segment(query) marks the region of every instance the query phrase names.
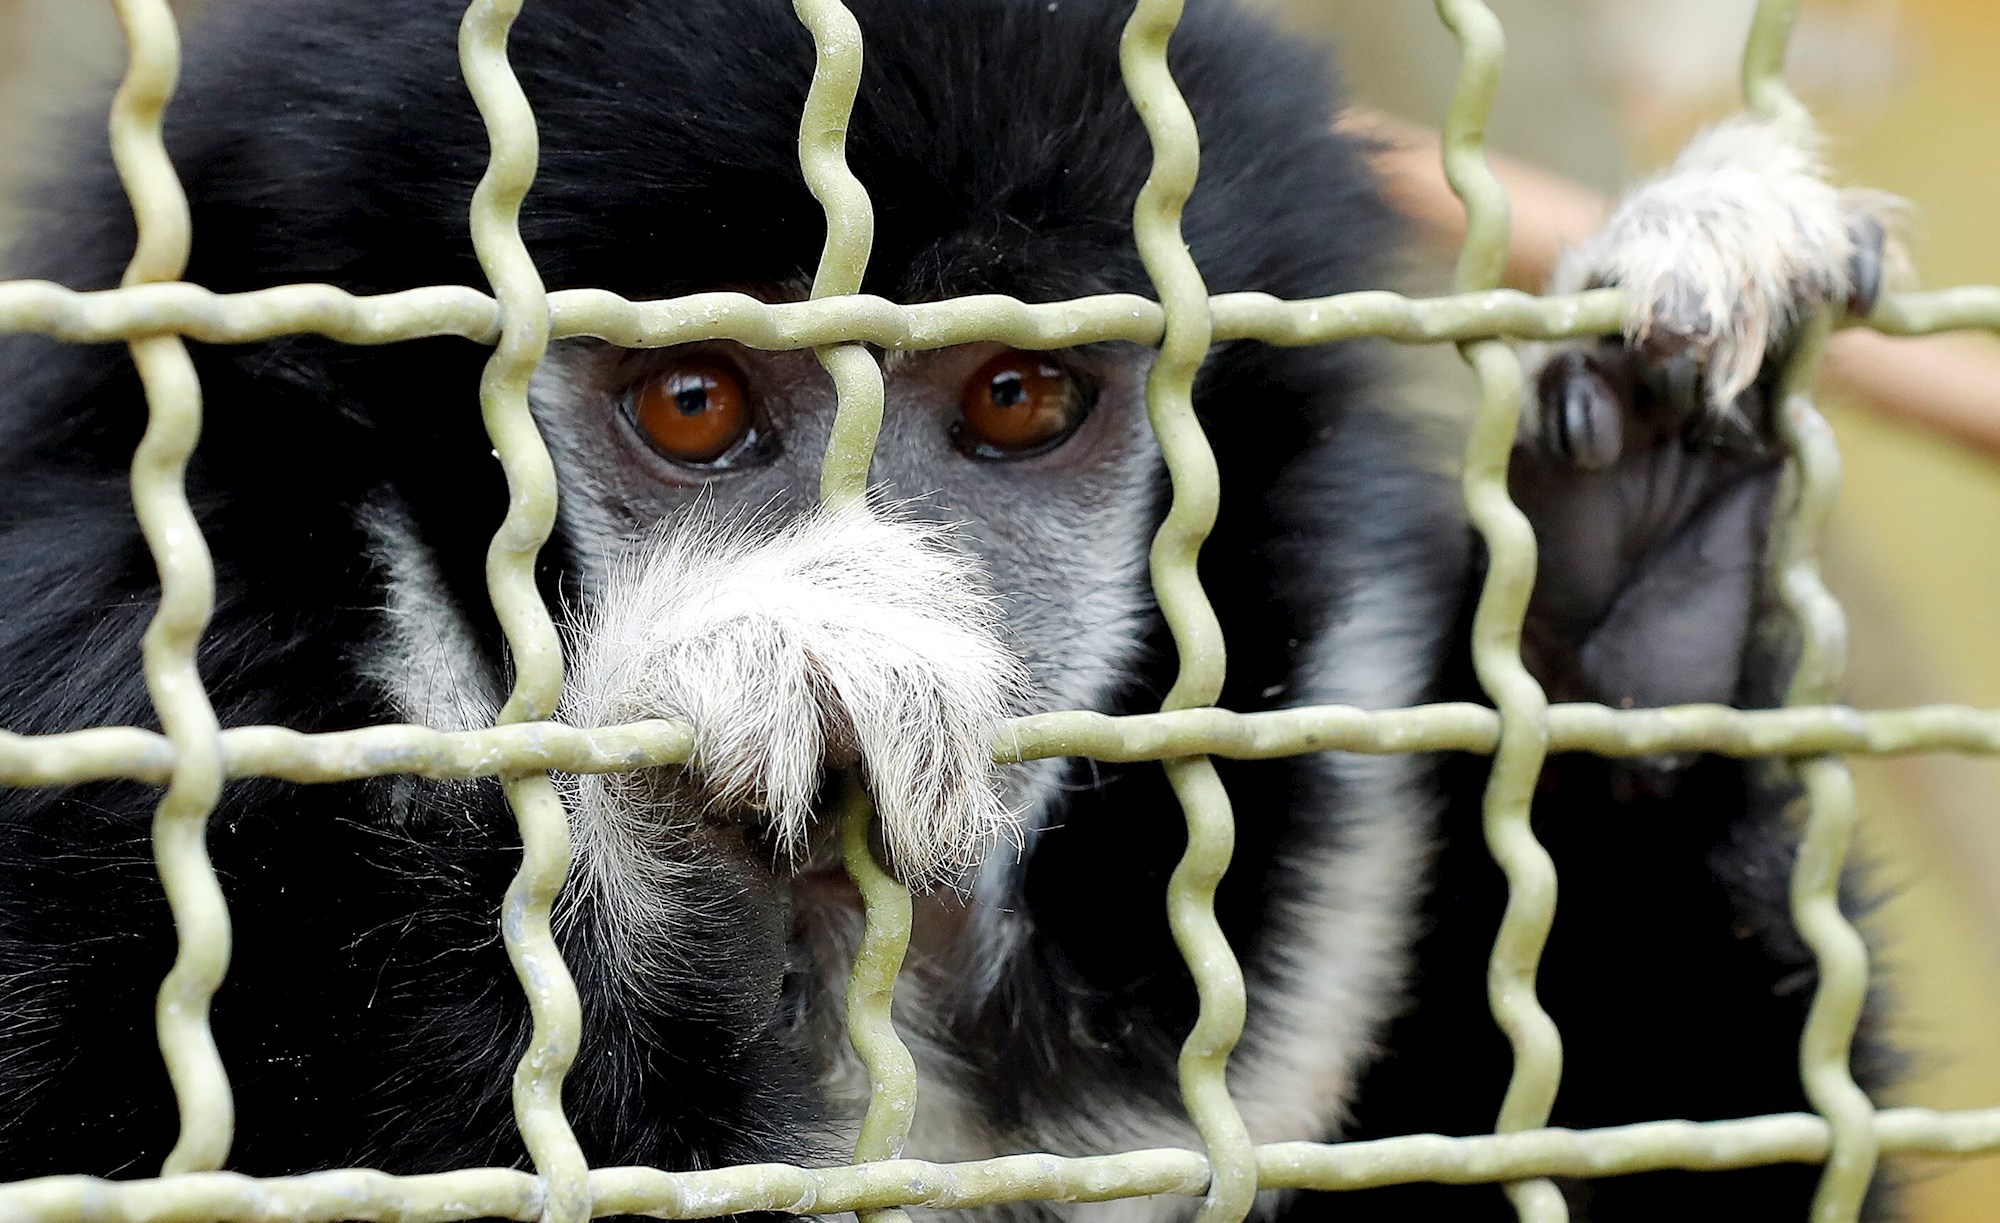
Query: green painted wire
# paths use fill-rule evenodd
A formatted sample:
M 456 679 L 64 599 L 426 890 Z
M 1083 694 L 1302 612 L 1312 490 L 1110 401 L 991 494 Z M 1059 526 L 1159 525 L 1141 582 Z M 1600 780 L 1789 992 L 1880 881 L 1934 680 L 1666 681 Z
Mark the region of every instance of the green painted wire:
M 1850 1223 L 1859 1217 L 1879 1156 L 1874 1106 L 1851 1075 L 1851 1052 L 1866 1000 L 1869 967 L 1866 942 L 1841 908 L 1841 878 L 1859 816 L 1850 771 L 1838 755 L 1828 754 L 1800 759 L 1795 766 L 1804 789 L 1804 829 L 1791 879 L 1790 898 L 1793 922 L 1815 958 L 1818 981 L 1800 1040 L 1800 1077 L 1810 1104 L 1830 1124 L 1830 1149 L 1812 1207 L 1812 1223 Z M 1830 698 L 1844 668 L 1846 629 L 1844 614 L 1819 575 L 1818 546 L 1838 496 L 1841 460 L 1830 429 L 1799 388 L 1808 386 L 1831 327 L 1826 311 L 1807 327 L 1779 389 L 1780 429 L 1792 463 L 1792 512 L 1777 537 L 1776 570 L 1780 599 L 1799 627 L 1800 657 L 1786 703 L 1813 704 Z
M 1468 513 L 1486 546 L 1488 566 L 1472 626 L 1473 663 L 1480 682 L 1498 711 L 1500 731 L 1484 802 L 1484 829 L 1490 852 L 1506 877 L 1507 900 L 1488 968 L 1490 1010 L 1514 1051 L 1513 1071 L 1495 1125 L 1499 1133 L 1546 1125 L 1561 1078 L 1561 1035 L 1535 995 L 1536 974 L 1554 918 L 1557 884 L 1553 863 L 1535 836 L 1530 823 L 1532 798 L 1548 748 L 1548 701 L 1520 658 L 1521 633 L 1537 562 L 1536 540 L 1526 518 L 1511 500 L 1506 481 L 1521 408 L 1522 376 L 1518 357 L 1503 341 L 1483 340 L 1461 346 L 1480 383 L 1480 405 L 1467 446 L 1462 482 Z M 1457 292 L 1496 288 L 1504 270 L 1510 223 L 1505 191 L 1484 160 L 1484 137 L 1504 55 L 1503 31 L 1491 11 L 1478 0 L 1437 0 L 1438 14 L 1461 44 L 1461 70 L 1442 140 L 1445 175 L 1467 210 L 1467 231 L 1453 282 Z M 1551 1180 L 1509 1182 L 1505 1189 L 1523 1223 L 1559 1223 L 1567 1218 L 1566 1202 Z
M 1818 139 L 1811 115 L 1787 87 L 1784 80 L 1784 65 L 1798 10 L 1798 0 L 1758 0 L 1745 44 L 1740 74 L 1742 92 L 1751 110 L 1766 120 L 1784 125 L 1795 140 L 1806 142 Z
M 528 405 L 528 383 L 548 344 L 550 310 L 541 280 L 518 230 L 519 209 L 537 170 L 538 137 L 534 116 L 507 59 L 506 40 L 521 0 L 472 0 L 460 25 L 461 70 L 486 127 L 491 148 L 488 165 L 475 191 L 469 220 L 475 251 L 500 307 L 500 333 L 479 385 L 482 416 L 509 486 L 509 505 L 486 557 L 489 595 L 510 651 L 515 685 L 497 720 L 502 724 L 547 720 L 560 700 L 563 672 L 560 642 L 535 578 L 535 559 L 553 529 L 556 511 L 555 471 Z M 581 1041 L 581 1006 L 575 986 L 551 933 L 550 912 L 572 860 L 567 815 L 547 771 L 524 770 L 501 775 L 523 842 L 523 861 L 503 900 L 500 924 L 503 941 L 529 1006 L 533 1029 L 512 1081 L 514 1113 L 525 1146 L 544 1187 L 541 1216 L 545 1223 L 581 1223 L 591 1215 L 587 1162 L 562 1110 L 562 1085 Z
M 1484 704 L 1444 703 L 1388 710 L 1313 705 L 1245 714 L 1209 707 L 1150 714 L 1112 716 L 1089 711 L 1052 712 L 1013 719 L 994 738 L 996 764 L 1074 755 L 1109 762 L 1161 761 L 1191 755 L 1267 760 L 1321 751 L 1391 754 L 1449 751 L 1490 754 L 1498 741 L 1498 715 Z M 325 783 L 394 775 L 460 779 L 532 770 L 612 774 L 687 762 L 693 730 L 681 722 L 651 720 L 591 729 L 544 722 L 447 732 L 421 726 L 386 724 L 338 732 L 306 733 L 270 726 L 234 727 L 221 734 L 225 777 Z M 1549 750 L 1614 757 L 1703 752 L 1745 758 L 1828 754 L 1900 755 L 1936 752 L 2000 755 L 2000 711 L 1947 705 L 1868 711 L 1830 705 L 1747 711 L 1713 704 L 1630 710 L 1579 702 L 1549 707 Z M 163 784 L 172 777 L 175 753 L 164 735 L 131 727 L 103 727 L 37 737 L 0 732 L 0 786 L 35 787 L 120 779 Z
M 1853 1223 L 1863 1207 L 1879 1156 L 1874 1106 L 1852 1076 L 1851 1052 L 1866 1000 L 1869 957 L 1864 939 L 1842 910 L 1839 885 L 1859 815 L 1852 780 L 1844 761 L 1830 754 L 1798 761 L 1797 772 L 1804 789 L 1805 821 L 1790 888 L 1793 921 L 1815 958 L 1819 978 L 1800 1042 L 1799 1067 L 1807 1099 L 1830 1125 L 1831 1145 L 1812 1207 L 1812 1223 Z M 1777 537 L 1776 568 L 1779 596 L 1797 625 L 1801 655 L 1785 703 L 1810 706 L 1831 699 L 1844 669 L 1847 629 L 1844 615 L 1819 573 L 1818 546 L 1838 496 L 1841 459 L 1830 430 L 1807 398 L 1834 321 L 1829 307 L 1811 321 L 1794 347 L 1775 399 L 1791 467 L 1792 512 Z M 1810 114 L 1784 83 L 1784 60 L 1797 13 L 1797 0 L 1759 0 L 1742 62 L 1742 87 L 1749 109 L 1809 148 L 1819 141 Z
M 905 305 L 867 294 L 770 304 L 737 292 L 709 292 L 639 303 L 596 288 L 549 293 L 553 339 L 592 337 L 634 349 L 726 339 L 764 350 L 829 346 L 851 341 L 911 352 L 987 340 L 1035 350 L 1120 340 L 1149 345 L 1160 343 L 1164 318 L 1158 303 L 1131 294 L 1111 294 L 1037 304 L 993 294 Z M 113 342 L 177 333 L 208 343 L 235 344 L 313 333 L 349 344 L 372 345 L 450 335 L 490 345 L 498 336 L 499 309 L 491 297 L 465 286 L 436 286 L 377 295 L 354 295 L 329 285 L 296 284 L 223 295 L 183 281 L 81 292 L 43 281 L 0 281 L 0 333 L 31 332 L 79 343 Z M 1358 291 L 1290 302 L 1255 292 L 1222 293 L 1210 299 L 1214 341 L 1253 339 L 1280 346 L 1307 346 L 1371 336 L 1405 344 L 1448 343 L 1484 338 L 1553 339 L 1593 337 L 1617 330 L 1623 318 L 1623 291 L 1607 288 L 1548 298 L 1503 289 L 1416 299 L 1385 290 Z M 1869 318 L 1843 322 L 1908 337 L 1967 329 L 2000 330 L 2000 287 L 1969 285 L 1884 295 Z
M 1120 39 L 1120 65 L 1125 85 L 1151 141 L 1153 162 L 1134 209 L 1135 240 L 1162 307 L 1161 343 L 1146 384 L 1148 413 L 1168 470 L 1172 501 L 1150 551 L 1152 585 L 1178 654 L 1179 673 L 1162 706 L 1169 711 L 1214 704 L 1224 679 L 1225 653 L 1221 629 L 1197 573 L 1199 550 L 1216 522 L 1220 492 L 1216 461 L 1192 406 L 1193 383 L 1212 339 L 1208 292 L 1181 234 L 1181 213 L 1199 175 L 1199 143 L 1195 123 L 1167 65 L 1167 45 L 1183 10 L 1181 0 L 1138 0 Z M 1186 817 L 1187 846 L 1168 883 L 1167 914 L 1171 931 L 1196 987 L 1199 1013 L 1178 1059 L 1183 1100 L 1213 1169 L 1198 1223 L 1240 1223 L 1255 1202 L 1257 1179 L 1252 1140 L 1227 1087 L 1227 1063 L 1243 1032 L 1247 1004 L 1242 970 L 1215 917 L 1215 894 L 1234 850 L 1234 817 L 1226 791 L 1210 759 L 1193 755 L 1164 762 L 1165 771 Z
M 859 1162 L 895 1159 L 901 1155 L 914 1119 L 917 1080 L 913 1057 L 895 1032 L 892 1013 L 894 985 L 905 959 L 912 930 L 913 906 L 910 891 L 881 868 L 870 837 L 875 810 L 859 780 L 850 780 L 842 818 L 843 864 L 862 897 L 866 920 L 848 985 L 846 1011 L 850 1039 L 870 1078 L 870 1098 L 855 1144 L 854 1159 Z
M 825 217 L 826 236 L 810 294 L 814 300 L 853 295 L 861 289 L 872 246 L 873 214 L 871 198 L 846 163 L 845 142 L 862 69 L 863 49 L 858 24 L 839 0 L 795 0 L 795 10 L 814 38 L 815 69 L 802 115 L 798 147 L 802 172 Z M 884 408 L 884 387 L 880 366 L 864 345 L 852 342 L 817 346 L 815 351 L 834 383 L 838 406 L 822 469 L 821 498 L 831 504 L 864 498 Z
M 855 786 L 843 817 L 844 865 L 863 898 L 864 932 L 850 975 L 847 1014 L 849 1039 L 869 1078 L 871 1092 L 854 1151 L 856 1162 L 889 1159 L 900 1154 L 915 1116 L 917 1080 L 913 1059 L 893 1026 L 892 993 L 911 935 L 911 900 L 908 890 L 884 871 L 873 855 L 868 832 L 875 812 L 866 795 Z M 873 202 L 846 162 L 846 139 L 864 56 L 858 24 L 839 0 L 795 0 L 795 10 L 815 42 L 815 68 L 801 119 L 798 147 L 802 172 L 826 219 L 826 237 L 810 294 L 815 301 L 858 294 L 864 279 L 873 239 Z M 822 467 L 820 498 L 830 504 L 863 500 L 884 411 L 884 383 L 880 364 L 861 342 L 818 345 L 814 351 L 834 383 L 837 409 Z M 863 1211 L 863 1223 L 900 1223 L 900 1210 Z
M 1102 1202 L 1155 1194 L 1202 1195 L 1209 1181 L 1206 1162 L 1198 1151 L 1151 1149 L 1088 1157 L 1023 1154 L 952 1164 L 905 1160 L 816 1168 L 760 1163 L 678 1173 L 643 1167 L 601 1167 L 590 1178 L 594 1214 L 691 1220 L 758 1211 L 821 1216 L 915 1206 L 947 1211 L 1027 1201 Z M 1548 1176 L 1584 1179 L 1673 1169 L 1703 1172 L 1823 1161 L 1830 1143 L 1827 1123 L 1816 1115 L 1793 1113 L 1724 1122 L 1654 1121 L 1587 1131 L 1556 1129 L 1459 1137 L 1415 1135 L 1348 1143 L 1283 1142 L 1257 1148 L 1260 1183 L 1269 1187 L 1344 1191 L 1409 1183 L 1480 1184 Z M 0 1218 L 45 1223 L 449 1223 L 478 1218 L 539 1220 L 543 1201 L 539 1179 L 518 1169 L 482 1168 L 400 1177 L 360 1168 L 263 1179 L 228 1173 L 201 1173 L 164 1179 L 108 1182 L 80 1176 L 50 1177 L 0 1186 Z M 1877 1115 L 1876 1126 L 1884 1151 L 1958 1159 L 2000 1151 L 2000 1110 L 1891 1109 Z
M 196 666 L 197 647 L 214 605 L 213 563 L 186 496 L 185 471 L 200 434 L 202 412 L 199 382 L 184 340 L 176 335 L 155 335 L 130 341 L 148 407 L 148 423 L 131 468 L 132 497 L 140 527 L 158 570 L 161 602 L 143 638 L 142 664 L 152 703 L 174 752 L 173 770 L 152 825 L 154 855 L 176 931 L 176 957 L 157 994 L 157 1036 L 179 1111 L 180 1132 L 162 1167 L 166 1174 L 218 1169 L 233 1143 L 233 1096 L 209 1022 L 210 1004 L 226 973 L 232 949 L 227 905 L 206 849 L 207 821 L 220 795 L 223 776 L 219 727 Z M 184 272 L 191 240 L 188 205 L 164 146 L 161 122 L 178 74 L 179 46 L 173 15 L 164 0 L 119 0 L 116 8 L 128 42 L 128 69 L 111 108 L 111 152 L 133 209 L 139 240 L 122 282 L 126 286 L 177 280 Z

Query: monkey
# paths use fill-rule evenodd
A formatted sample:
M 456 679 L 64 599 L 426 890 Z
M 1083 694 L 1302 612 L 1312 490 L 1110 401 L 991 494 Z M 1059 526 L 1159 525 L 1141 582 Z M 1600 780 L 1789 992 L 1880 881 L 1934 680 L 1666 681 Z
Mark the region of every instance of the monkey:
M 907 1154 L 937 1160 L 1198 1145 L 1174 1073 L 1196 998 L 1163 916 L 1166 883 L 1187 835 L 1160 766 L 1065 758 L 996 766 L 993 737 L 1009 717 L 1048 710 L 1155 711 L 1179 665 L 1146 566 L 1171 490 L 1144 412 L 1152 348 L 1118 341 L 1031 352 L 988 341 L 925 351 L 877 350 L 887 403 L 865 503 L 822 506 L 815 493 L 836 399 L 815 354 L 710 342 L 638 351 L 587 338 L 554 342 L 528 388 L 561 495 L 536 578 L 564 641 L 563 722 L 586 727 L 665 717 L 693 728 L 686 766 L 559 779 L 576 855 L 553 922 L 582 1000 L 582 1040 L 562 1102 L 589 1161 L 680 1169 L 845 1159 L 868 1095 L 838 1004 L 861 921 L 826 811 L 835 777 L 859 773 L 876 805 L 881 859 L 919 898 L 896 1014 L 921 1080 Z M 1631 706 L 1776 703 L 1791 651 L 1774 620 L 1764 560 L 1784 464 L 1773 402 L 1784 357 L 1816 311 L 1872 305 L 1885 259 L 1881 201 L 1833 187 L 1813 148 L 1748 117 L 1711 128 L 1565 259 L 1551 290 L 1622 287 L 1631 305 L 1617 334 L 1520 347 L 1527 390 L 1508 482 L 1541 548 L 1521 652 L 1551 699 Z M 397 776 L 308 786 L 248 777 L 228 783 L 207 835 L 236 936 L 211 1019 L 238 1111 L 228 1168 L 264 1177 L 359 1165 L 405 1174 L 526 1162 L 507 1089 L 529 1025 L 495 922 L 521 843 L 499 783 Z M 396 721 L 462 731 L 494 722 L 510 668 L 481 563 L 509 494 L 476 412 L 483 346 L 447 337 L 360 348 L 300 335 L 239 345 L 192 344 L 207 417 L 186 481 L 217 581 L 198 666 L 221 723 L 329 732 Z M 1216 911 L 1246 977 L 1249 1013 L 1227 1084 L 1257 1142 L 1489 1132 L 1512 1065 L 1483 993 L 1505 889 L 1479 831 L 1486 756 L 1321 754 L 1218 762 L 1237 828 Z M 1794 1053 L 1817 973 L 1784 902 L 1796 841 L 1784 778 L 1716 755 L 1620 762 L 1563 753 L 1547 761 L 1532 815 L 1563 885 L 1538 989 L 1565 1042 L 1556 1126 L 1805 1110 Z M 1199 571 L 1228 646 L 1222 707 L 1239 711 L 1485 700 L 1466 642 L 1485 560 L 1454 483 L 1454 438 L 1400 399 L 1394 360 L 1370 342 L 1294 346 L 1214 344 L 1193 388 L 1222 493 Z M 795 150 L 814 46 L 780 0 L 538 0 L 514 24 L 509 57 L 539 123 L 540 163 L 519 227 L 544 283 L 650 300 L 721 290 L 776 304 L 804 299 L 826 230 Z M 365 294 L 483 281 L 465 227 L 488 142 L 454 61 L 458 0 L 229 0 L 194 20 L 164 134 L 194 219 L 189 280 L 222 294 L 308 281 Z M 1116 68 L 1127 5 L 1106 0 L 851 0 L 866 58 L 845 151 L 878 220 L 863 291 L 908 304 L 993 292 L 1033 303 L 1152 290 L 1130 232 L 1152 151 Z M 175 945 L 149 852 L 153 786 L 112 781 L 0 795 L 0 1177 L 154 1175 L 175 1134 L 174 1100 L 152 1041 L 153 994 Z M 23 735 L 156 722 L 136 660 L 159 589 L 126 486 L 146 402 L 122 347 L 0 338 L 0 727 Z M 1168 57 L 1201 134 L 1201 173 L 1182 226 L 1209 290 L 1312 299 L 1392 283 L 1405 242 L 1323 52 L 1220 0 L 1190 3 Z M 91 290 L 116 285 L 136 235 L 102 137 L 77 136 L 7 270 Z M 1765 1218 L 1805 1209 L 1817 1169 L 1783 1166 L 1564 1182 L 1574 1219 Z M 1261 1195 L 1259 1218 L 1511 1218 L 1494 1185 Z M 1191 1200 L 990 1207 L 1008 1220 L 1185 1219 Z M 1852 1064 L 1871 1091 L 1894 1075 L 1873 1001 Z

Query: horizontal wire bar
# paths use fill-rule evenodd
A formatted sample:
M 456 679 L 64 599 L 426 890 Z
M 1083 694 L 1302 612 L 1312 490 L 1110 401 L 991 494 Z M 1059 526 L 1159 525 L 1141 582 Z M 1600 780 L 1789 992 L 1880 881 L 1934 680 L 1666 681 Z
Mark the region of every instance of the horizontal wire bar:
M 947 1210 L 1016 1201 L 1100 1201 L 1159 1193 L 1196 1196 L 1207 1192 L 1207 1162 L 1192 1150 L 1151 1149 L 1104 1156 L 1017 1155 L 955 1164 L 900 1160 L 817 1169 L 767 1163 L 681 1173 L 634 1167 L 598 1168 L 588 1176 L 593 1215 L 637 1214 L 670 1219 L 691 1219 L 758 1210 L 821 1214 L 914 1205 Z M 1256 1153 L 1259 1188 L 1351 1189 L 1410 1183 L 1478 1184 L 1541 1177 L 1602 1177 L 1672 1169 L 1705 1171 L 1821 1161 L 1828 1147 L 1828 1126 L 1812 1114 L 1782 1114 L 1742 1120 L 1707 1122 L 1663 1121 L 1584 1131 L 1554 1128 L 1467 1137 L 1416 1135 L 1342 1144 L 1291 1142 L 1262 1145 Z M 358 1169 L 261 1180 L 227 1172 L 116 1182 L 80 1177 L 52 1177 L 0 1186 L 0 1217 L 50 1223 L 227 1223 L 366 1221 L 436 1223 L 485 1217 L 539 1219 L 543 1193 L 535 1176 L 512 1169 L 482 1168 L 406 1178 Z M 2000 1110 L 1892 1109 L 1877 1114 L 1873 1128 L 1886 1154 L 1965 1158 L 2000 1151 Z
M 1210 707 L 1117 717 L 1089 712 L 1046 713 L 1013 719 L 996 736 L 995 759 L 1003 764 L 1070 755 L 1111 762 L 1159 761 L 1203 754 L 1235 759 L 1268 759 L 1325 751 L 1385 754 L 1443 751 L 1491 753 L 1498 722 L 1491 708 L 1464 702 L 1378 711 L 1331 705 L 1244 714 Z M 399 724 L 317 734 L 261 725 L 228 729 L 222 734 L 225 775 L 323 784 L 399 773 L 458 780 L 523 770 L 610 773 L 686 762 L 694 734 L 684 723 L 650 720 L 592 730 L 539 721 L 455 733 Z M 1741 758 L 1824 754 L 1895 755 L 1935 752 L 2000 755 L 2000 710 L 1944 705 L 1865 711 L 1837 705 L 1750 711 L 1707 705 L 1628 710 L 1578 702 L 1550 707 L 1550 751 L 1629 757 L 1697 751 Z M 171 774 L 175 755 L 164 737 L 138 727 L 107 727 L 47 735 L 0 734 L 0 785 L 28 787 L 123 779 L 158 784 Z
M 996 294 L 903 306 L 869 294 L 770 304 L 740 293 L 705 293 L 638 303 L 598 289 L 575 289 L 551 293 L 552 338 L 596 337 L 624 347 L 646 348 L 725 338 L 759 349 L 794 349 L 857 341 L 897 350 L 926 350 L 983 340 L 1040 349 L 1113 341 L 1157 344 L 1164 324 L 1158 303 L 1137 295 L 1111 294 L 1034 305 Z M 436 286 L 380 295 L 355 295 L 329 285 L 295 284 L 224 295 L 182 281 L 82 292 L 44 281 L 0 281 L 0 333 L 36 333 L 78 343 L 106 343 L 171 332 L 210 344 L 243 344 L 296 334 L 318 334 L 347 344 L 376 345 L 444 335 L 493 344 L 499 335 L 497 308 L 489 295 L 467 286 Z M 1369 336 L 1413 345 L 1493 338 L 1554 339 L 1613 333 L 1622 319 L 1622 291 L 1601 289 L 1548 298 L 1505 289 L 1421 298 L 1372 289 L 1317 299 L 1287 300 L 1248 291 L 1211 297 L 1216 341 L 1254 339 L 1287 347 Z M 1900 337 L 1970 329 L 2000 329 L 2000 286 L 1972 285 L 1885 296 L 1870 317 L 1847 322 Z
M 1885 295 L 1862 324 L 1889 335 L 1912 336 L 1959 330 L 2000 329 L 2000 286 L 1970 285 Z
M 112 290 L 76 291 L 45 281 L 0 281 L 0 333 L 37 333 L 77 343 L 106 343 L 157 334 L 177 333 L 202 342 L 221 344 L 249 343 L 296 334 L 317 334 L 353 345 L 375 345 L 433 336 L 459 336 L 486 344 L 498 341 L 499 312 L 491 296 L 470 287 L 436 286 L 383 295 L 356 295 L 326 284 L 294 284 L 234 294 L 219 294 L 186 282 L 153 283 Z

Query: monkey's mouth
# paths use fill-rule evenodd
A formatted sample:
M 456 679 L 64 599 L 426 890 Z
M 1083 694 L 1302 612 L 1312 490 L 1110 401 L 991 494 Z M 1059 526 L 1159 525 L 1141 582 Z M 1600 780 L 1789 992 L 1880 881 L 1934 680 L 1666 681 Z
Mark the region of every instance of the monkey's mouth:
M 799 872 L 789 882 L 794 929 L 800 932 L 829 928 L 851 932 L 845 937 L 857 937 L 867 908 L 861 891 L 838 861 Z M 953 887 L 916 893 L 911 910 L 908 951 L 917 966 L 955 963 L 964 951 L 963 933 L 976 904 L 967 894 Z M 843 944 L 850 948 L 841 955 L 852 955 L 851 944 Z

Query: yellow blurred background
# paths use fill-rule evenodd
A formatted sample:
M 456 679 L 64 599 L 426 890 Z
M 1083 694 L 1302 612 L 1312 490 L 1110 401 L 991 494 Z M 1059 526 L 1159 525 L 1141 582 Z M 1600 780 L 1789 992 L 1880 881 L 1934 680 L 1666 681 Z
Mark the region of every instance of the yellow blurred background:
M 1901 194 L 1916 210 L 1916 263 L 1926 286 L 2000 281 L 2000 5 L 1990 0 L 1806 0 L 1794 45 L 1791 78 L 1827 128 L 1839 176 Z M 2000 466 L 1854 405 L 1828 404 L 1846 456 L 1846 492 L 1829 541 L 1829 576 L 1851 613 L 1850 701 L 1863 707 L 1953 701 L 2000 708 Z M 1866 810 L 1866 850 L 1890 896 L 1878 920 L 1890 980 L 1901 1001 L 1900 1037 L 1917 1056 L 1916 1074 L 1894 1102 L 1949 1107 L 2000 1104 L 2000 761 L 1924 757 L 1853 762 Z M 1509 32 L 1509 66 L 1493 131 L 1493 147 L 1605 189 L 1664 159 L 1697 121 L 1727 109 L 1750 0 L 1491 0 Z M 71 0 L 0 0 L 0 181 L 51 155 L 46 123 L 92 80 L 112 74 L 120 54 L 109 4 Z M 1422 0 L 1263 0 L 1296 27 L 1337 40 L 1357 98 L 1415 121 L 1437 123 L 1451 92 L 1457 49 Z M 1907 1167 L 1916 1223 L 1986 1223 L 2000 1216 L 2000 1158 Z M 0 239 L 11 217 L 0 209 Z
M 2000 707 L 2000 466 L 1846 404 L 1829 404 L 1846 462 L 1846 488 L 1835 526 L 1835 580 L 1852 616 L 1851 697 L 1856 704 L 1880 706 L 1945 700 Z M 1880 883 L 1897 890 L 1882 916 L 1891 981 L 1904 1000 L 1904 1036 L 1921 1058 L 1905 1102 L 1943 1107 L 2000 1105 L 2000 761 L 1935 757 L 1854 762 L 1867 817 L 1867 844 L 1880 862 Z M 1836 163 L 1845 176 L 1898 193 L 1915 205 L 1916 263 L 1925 285 L 2000 282 L 2000 127 L 1992 117 L 2000 102 L 2000 7 L 1985 0 L 1905 0 L 1901 7 L 1910 61 L 1873 103 L 1825 108 Z M 1919 1168 L 1912 1196 L 1925 1223 L 1988 1223 L 2000 1215 L 2000 1159 Z

